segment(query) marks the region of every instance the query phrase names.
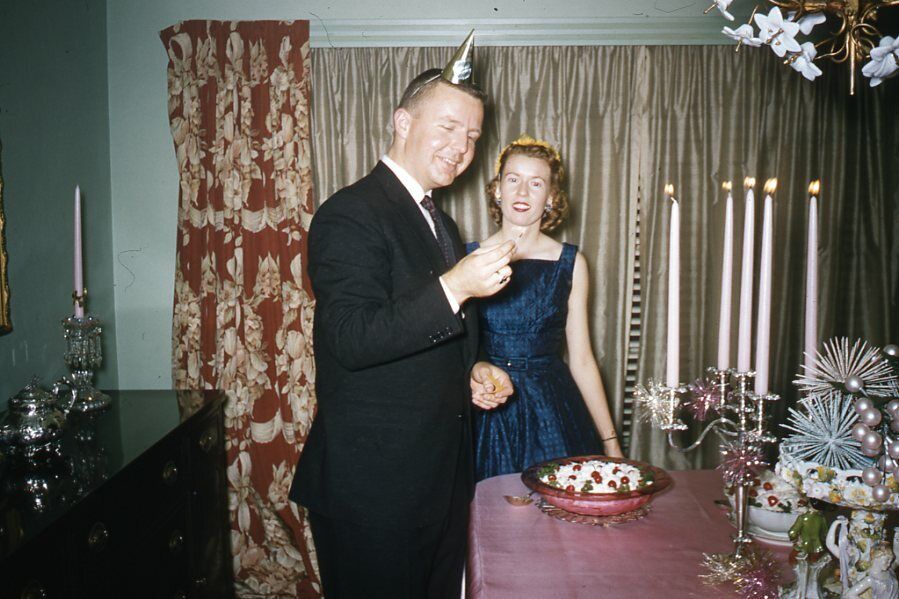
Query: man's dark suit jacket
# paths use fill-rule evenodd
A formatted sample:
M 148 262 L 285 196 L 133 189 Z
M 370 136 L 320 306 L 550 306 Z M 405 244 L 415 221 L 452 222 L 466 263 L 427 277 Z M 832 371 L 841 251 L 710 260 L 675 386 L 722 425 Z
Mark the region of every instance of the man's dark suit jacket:
M 469 499 L 472 489 L 469 374 L 477 351 L 477 313 L 468 305 L 465 317 L 453 313 L 438 278 L 447 269 L 432 231 L 407 190 L 388 167 L 380 162 L 368 176 L 334 194 L 317 210 L 309 231 L 308 269 L 316 299 L 314 337 L 318 410 L 300 458 L 290 493 L 291 499 L 324 516 L 373 525 L 416 526 L 437 523 L 447 514 L 455 475 L 462 476 Z M 454 221 L 440 213 L 459 257 L 465 253 Z

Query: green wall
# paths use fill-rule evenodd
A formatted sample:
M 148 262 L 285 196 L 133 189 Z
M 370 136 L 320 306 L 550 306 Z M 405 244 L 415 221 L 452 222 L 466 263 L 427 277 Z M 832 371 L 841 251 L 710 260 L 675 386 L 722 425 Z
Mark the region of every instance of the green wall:
M 64 345 L 60 320 L 72 312 L 73 195 L 76 184 L 82 186 L 85 248 L 85 284 L 89 290 L 88 309 L 106 323 L 103 340 L 106 361 L 96 380 L 100 387 L 115 388 L 118 384 L 115 344 L 115 312 L 112 253 L 112 216 L 110 190 L 106 14 L 106 0 L 41 0 L 33 2 L 0 2 L 0 167 L 4 181 L 4 198 L 13 331 L 0 337 L 0 410 L 5 409 L 5 400 L 38 374 L 47 386 L 67 371 L 63 362 Z

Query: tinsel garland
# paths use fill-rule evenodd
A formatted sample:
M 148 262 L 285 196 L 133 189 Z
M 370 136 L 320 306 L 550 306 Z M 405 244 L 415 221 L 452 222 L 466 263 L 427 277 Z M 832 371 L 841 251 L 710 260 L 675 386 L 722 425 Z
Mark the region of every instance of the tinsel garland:
M 766 466 L 761 449 L 755 445 L 745 443 L 741 445 L 735 442 L 724 442 L 721 448 L 723 458 L 719 467 L 723 473 L 722 477 L 726 486 L 750 484 L 752 480 L 758 477 L 762 469 Z
M 741 556 L 737 557 L 731 554 L 705 554 L 702 566 L 709 572 L 699 576 L 703 583 L 712 586 L 728 583 L 732 583 L 736 589 L 738 596 L 744 599 L 778 599 L 779 589 L 782 579 L 777 561 L 770 551 L 745 544 Z

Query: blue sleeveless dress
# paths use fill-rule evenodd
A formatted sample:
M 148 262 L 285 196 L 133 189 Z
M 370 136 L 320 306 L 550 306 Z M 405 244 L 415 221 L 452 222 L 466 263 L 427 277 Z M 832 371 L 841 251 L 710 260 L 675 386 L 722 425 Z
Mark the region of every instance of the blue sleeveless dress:
M 515 391 L 505 404 L 493 410 L 475 410 L 474 417 L 475 468 L 477 480 L 508 473 L 519 472 L 533 464 L 557 457 L 602 453 L 602 445 L 590 415 L 568 367 L 561 356 L 565 346 L 565 328 L 577 246 L 565 243 L 559 260 L 523 259 L 512 263 L 513 274 L 509 284 L 494 296 L 479 300 L 481 346 L 491 362 L 510 374 Z M 465 246 L 468 253 L 480 246 L 475 242 Z

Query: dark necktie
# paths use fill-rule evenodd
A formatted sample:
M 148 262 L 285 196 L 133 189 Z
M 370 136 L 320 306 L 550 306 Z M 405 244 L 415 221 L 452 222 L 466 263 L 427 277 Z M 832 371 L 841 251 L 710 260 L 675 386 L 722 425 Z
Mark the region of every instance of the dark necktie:
M 433 201 L 430 196 L 425 195 L 420 204 L 427 210 L 434 224 L 434 230 L 436 239 L 447 266 L 451 267 L 456 263 L 455 253 L 451 245 L 448 233 L 440 217 L 437 209 Z

